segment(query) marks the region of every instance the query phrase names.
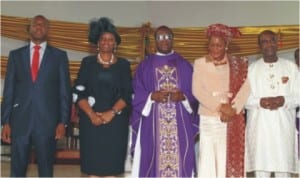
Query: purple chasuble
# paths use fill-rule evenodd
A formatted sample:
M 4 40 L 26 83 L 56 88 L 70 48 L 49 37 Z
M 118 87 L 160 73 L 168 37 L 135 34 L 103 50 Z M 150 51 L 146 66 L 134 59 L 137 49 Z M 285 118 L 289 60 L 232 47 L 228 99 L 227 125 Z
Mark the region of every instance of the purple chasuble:
M 135 95 L 133 101 L 133 112 L 131 118 L 131 125 L 133 130 L 132 147 L 132 152 L 134 155 L 134 148 L 135 144 L 141 144 L 141 156 L 139 174 L 140 177 L 191 177 L 194 170 L 196 171 L 194 143 L 195 136 L 198 132 L 198 125 L 199 119 L 196 114 L 198 105 L 197 101 L 192 95 L 191 89 L 192 69 L 192 65 L 178 54 L 176 53 L 166 56 L 151 55 L 138 66 L 133 82 L 134 91 Z M 193 114 L 189 114 L 182 104 L 182 102 L 153 103 L 149 117 L 142 116 L 141 113 L 144 107 L 150 93 L 157 90 L 167 90 L 171 91 L 177 88 L 182 91 L 185 95 L 189 103 L 193 110 Z M 138 132 L 140 122 L 141 122 L 140 137 L 140 143 L 136 143 L 136 137 Z

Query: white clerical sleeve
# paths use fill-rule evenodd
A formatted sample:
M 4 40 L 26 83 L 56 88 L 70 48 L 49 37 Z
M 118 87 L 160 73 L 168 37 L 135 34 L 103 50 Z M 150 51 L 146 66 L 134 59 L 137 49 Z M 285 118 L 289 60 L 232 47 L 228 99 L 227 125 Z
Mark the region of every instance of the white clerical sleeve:
M 151 111 L 152 105 L 154 102 L 152 99 L 151 101 L 151 97 L 152 93 L 150 93 L 148 97 L 145 105 L 142 111 L 142 115 L 146 117 L 149 116 L 149 115 Z
M 190 115 L 191 113 L 192 115 L 193 111 L 187 99 L 186 99 L 182 101 L 182 103 L 184 107 L 187 111 Z M 186 95 L 185 98 L 187 98 Z

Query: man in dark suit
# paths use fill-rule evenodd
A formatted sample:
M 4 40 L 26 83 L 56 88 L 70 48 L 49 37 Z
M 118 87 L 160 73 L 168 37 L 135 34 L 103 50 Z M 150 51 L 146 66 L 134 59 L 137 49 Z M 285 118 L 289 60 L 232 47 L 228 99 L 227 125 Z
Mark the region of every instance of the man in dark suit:
M 21 176 L 25 177 L 31 148 L 33 145 L 37 156 L 38 170 L 39 177 L 52 177 L 55 152 L 56 148 L 56 140 L 62 138 L 65 133 L 65 126 L 69 119 L 71 98 L 70 89 L 70 78 L 68 66 L 68 58 L 66 52 L 51 46 L 47 44 L 47 38 L 49 23 L 47 19 L 41 15 L 37 15 L 32 20 L 30 25 L 29 32 L 31 39 L 30 44 L 21 48 L 11 51 L 9 56 L 3 94 L 2 113 L 2 125 L 3 125 L 1 137 L 4 142 L 11 143 L 11 177 Z

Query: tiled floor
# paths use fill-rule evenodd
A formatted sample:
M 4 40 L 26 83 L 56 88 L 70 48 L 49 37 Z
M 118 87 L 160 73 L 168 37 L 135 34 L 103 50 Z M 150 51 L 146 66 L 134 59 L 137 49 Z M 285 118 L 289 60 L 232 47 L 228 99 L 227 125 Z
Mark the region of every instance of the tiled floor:
M 54 167 L 54 177 L 86 177 L 88 176 L 82 173 L 81 173 L 79 164 L 55 164 Z M 1 156 L 1 171 L 0 177 L 9 177 L 10 175 L 10 158 L 5 156 Z M 27 173 L 27 177 L 37 177 L 38 175 L 37 168 L 37 164 L 33 164 L 35 163 L 28 165 Z M 122 175 L 119 177 L 130 177 L 130 169 L 127 164 L 126 166 L 126 170 L 128 171 L 122 176 Z
M 55 164 L 54 169 L 54 177 L 86 177 L 86 175 L 81 173 L 79 164 Z M 0 177 L 9 177 L 10 175 L 10 158 L 2 155 L 1 158 L 1 173 Z M 27 177 L 36 177 L 38 176 L 37 169 L 37 165 L 35 164 L 30 164 L 28 167 L 27 173 Z M 131 164 L 130 163 L 129 159 L 128 158 L 125 165 L 125 169 L 128 171 L 121 177 L 130 177 Z M 7 152 L 7 148 L 2 146 L 1 149 L 1 154 Z M 247 177 L 253 177 L 253 173 L 249 173 L 248 172 Z M 299 177 L 299 175 L 293 175 L 293 178 Z
M 54 177 L 78 177 L 85 176 L 81 174 L 79 165 L 55 165 L 54 168 Z M 9 177 L 10 175 L 10 162 L 8 161 L 1 161 L 1 177 Z M 30 164 L 28 167 L 27 173 L 27 177 L 36 177 L 38 176 L 37 169 L 37 165 L 35 164 Z
M 68 165 L 56 164 L 54 167 L 54 177 L 86 177 L 86 175 L 85 175 L 80 172 L 80 166 L 78 165 Z M 1 161 L 1 175 L 0 177 L 9 177 L 10 175 L 10 162 L 8 161 Z M 38 176 L 37 171 L 37 165 L 35 164 L 30 164 L 27 171 L 27 177 L 36 177 Z M 130 172 L 126 172 L 123 177 L 130 177 Z M 247 177 L 253 177 L 253 174 L 250 173 L 250 175 L 248 172 Z M 294 174 L 292 178 L 296 178 L 300 176 Z
M 86 177 L 86 175 L 81 173 L 79 164 L 55 164 L 54 167 L 54 177 Z M 9 177 L 10 175 L 10 157 L 4 155 L 9 155 L 10 151 L 10 147 L 6 145 L 1 145 L 1 173 L 0 177 Z M 38 177 L 37 166 L 36 164 L 29 164 L 27 172 L 27 177 Z M 126 162 L 125 165 L 125 169 L 127 172 L 122 176 L 125 177 L 130 177 L 131 164 L 128 157 Z M 63 141 L 62 143 L 58 143 L 61 144 L 65 144 Z M 75 162 L 79 163 L 78 160 Z
M 54 177 L 86 177 L 86 175 L 81 173 L 80 170 L 80 166 L 78 165 L 70 165 L 56 164 L 54 167 Z M 10 175 L 10 162 L 8 161 L 1 161 L 1 175 L 0 177 L 9 177 Z M 35 164 L 30 164 L 28 167 L 27 173 L 27 177 L 37 177 L 38 175 L 37 169 L 37 165 Z M 123 177 L 130 177 L 130 172 L 126 172 Z

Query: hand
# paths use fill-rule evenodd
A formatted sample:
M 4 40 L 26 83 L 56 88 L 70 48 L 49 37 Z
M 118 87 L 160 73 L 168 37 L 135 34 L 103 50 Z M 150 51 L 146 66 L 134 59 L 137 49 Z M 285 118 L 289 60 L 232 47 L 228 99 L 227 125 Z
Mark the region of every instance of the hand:
M 65 125 L 61 123 L 57 125 L 59 126 L 56 127 L 56 132 L 55 139 L 60 139 L 64 137 L 65 135 Z
M 169 93 L 169 92 L 165 90 L 162 90 L 158 91 L 154 91 L 151 96 L 151 99 L 157 102 L 166 103 L 168 101 Z
M 283 106 L 285 101 L 283 96 L 278 96 L 274 97 L 267 97 L 261 98 L 260 102 L 260 106 L 266 109 L 273 110 L 275 110 L 282 106 Z
M 112 122 L 110 121 L 114 118 L 115 114 L 112 112 L 111 108 L 110 110 L 105 111 L 101 113 L 96 113 L 98 117 L 100 117 L 102 121 L 102 124 L 106 124 L 110 122 Z
M 273 102 L 276 104 L 277 108 L 282 107 L 284 105 L 285 101 L 285 100 L 283 96 L 276 96 L 278 97 L 274 97 Z
M 11 129 L 9 124 L 4 124 L 3 129 L 2 127 L 1 139 L 4 141 L 2 142 L 11 143 Z
M 221 112 L 220 119 L 222 122 L 228 122 L 233 118 L 229 116 L 222 113 Z
M 171 93 L 170 91 L 170 100 L 174 102 L 179 102 L 185 100 L 185 97 L 183 92 L 177 89 L 175 91 L 174 89 Z
M 98 126 L 100 126 L 103 122 L 100 116 L 98 115 L 101 115 L 97 112 L 91 111 L 93 112 L 88 113 L 90 114 L 88 115 L 93 125 Z
M 270 109 L 272 104 L 272 97 L 263 97 L 265 98 L 261 98 L 260 101 L 260 105 L 261 107 L 266 109 Z
M 228 103 L 224 104 L 221 104 L 219 107 L 219 109 L 221 121 L 226 122 L 230 121 L 236 114 L 236 109 L 232 107 L 232 104 Z

